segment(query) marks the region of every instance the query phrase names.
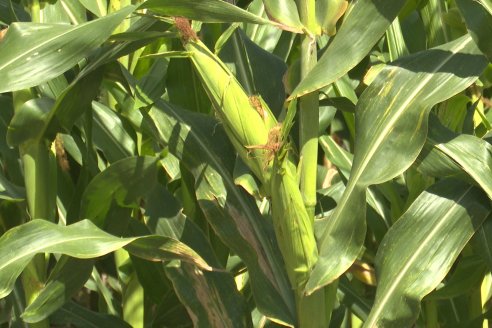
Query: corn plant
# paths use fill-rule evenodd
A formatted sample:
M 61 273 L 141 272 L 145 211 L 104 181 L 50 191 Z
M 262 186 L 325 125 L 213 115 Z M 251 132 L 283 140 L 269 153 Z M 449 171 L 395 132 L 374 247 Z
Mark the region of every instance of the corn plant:
M 491 317 L 492 277 L 492 138 L 492 66 L 492 2 L 485 0 L 0 0 L 0 152 L 0 326 L 10 327 L 487 327 Z

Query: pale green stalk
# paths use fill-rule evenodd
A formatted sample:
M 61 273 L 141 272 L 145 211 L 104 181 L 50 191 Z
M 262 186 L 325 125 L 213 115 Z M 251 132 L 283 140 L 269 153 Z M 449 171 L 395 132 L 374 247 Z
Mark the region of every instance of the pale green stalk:
M 318 92 L 313 92 L 300 98 L 299 102 L 300 132 L 300 189 L 311 227 L 313 229 L 316 202 L 316 187 L 318 144 L 319 106 Z M 328 327 L 331 315 L 331 311 L 335 303 L 337 283 L 317 291 L 309 296 L 305 296 L 302 291 L 298 291 L 297 300 L 299 327 Z M 317 47 L 315 36 L 320 31 L 316 19 L 316 0 L 297 0 L 297 5 L 302 23 L 307 30 L 303 37 L 301 48 L 301 80 L 310 72 L 317 62 Z
M 20 146 L 20 151 L 23 165 L 27 204 L 30 217 L 33 219 L 41 219 L 54 220 L 56 204 L 56 166 L 53 170 L 54 157 L 50 150 L 49 145 L 42 141 L 29 141 Z M 44 254 L 37 254 L 27 266 L 22 275 L 22 282 L 27 305 L 31 304 L 35 299 L 43 287 L 46 280 L 46 260 Z M 23 104 L 30 91 L 20 91 L 14 93 L 14 100 L 16 111 Z M 31 327 L 38 328 L 45 328 L 49 327 L 49 321 L 46 319 L 31 325 Z
M 48 142 L 44 140 L 39 141 L 29 141 L 19 147 L 23 165 L 27 204 L 29 213 L 31 219 L 44 219 L 54 221 L 56 208 L 56 163 Z M 44 254 L 38 254 L 33 259 L 26 267 L 21 277 L 26 301 L 26 305 L 31 304 L 36 298 L 42 289 L 47 278 L 46 258 Z M 29 90 L 14 92 L 14 107 L 17 112 L 25 102 L 33 97 Z M 31 5 L 31 16 L 33 22 L 41 22 L 41 9 L 39 0 L 32 0 Z M 48 328 L 50 325 L 48 318 L 36 323 L 30 324 L 30 327 L 37 328 Z
M 318 146 L 319 105 L 318 94 L 316 91 L 300 98 L 300 150 L 301 159 L 300 174 L 301 190 L 306 208 L 313 223 L 314 221 L 314 211 L 316 203 L 316 176 L 317 168 Z M 316 59 L 317 53 L 315 40 L 306 34 L 302 43 L 301 66 L 301 78 L 307 75 L 307 74 L 316 63 Z

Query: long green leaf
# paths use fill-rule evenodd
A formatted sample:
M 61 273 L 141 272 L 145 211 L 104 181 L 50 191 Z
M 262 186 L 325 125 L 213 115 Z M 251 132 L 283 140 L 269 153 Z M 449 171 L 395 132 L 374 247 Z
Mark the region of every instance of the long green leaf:
M 464 19 L 468 29 L 473 39 L 484 54 L 492 61 L 492 41 L 489 39 L 492 32 L 492 3 L 488 0 L 476 0 L 472 1 L 460 0 L 456 0 L 456 3 Z
M 299 18 L 298 9 L 294 0 L 263 0 L 266 12 L 268 16 L 271 20 L 276 22 L 280 24 L 283 29 L 294 32 L 301 33 L 304 27 Z
M 134 8 L 132 5 L 113 14 L 90 22 L 75 26 L 51 24 L 27 23 L 12 23 L 4 39 L 0 44 L 0 76 L 2 76 L 2 82 L 0 86 L 0 93 L 18 90 L 34 86 L 58 76 L 71 68 L 98 47 L 110 36 L 112 32 Z
M 50 112 L 54 104 L 53 100 L 49 98 L 37 98 L 28 101 L 20 107 L 19 111 L 16 111 L 8 128 L 7 137 L 7 142 L 11 147 L 18 146 L 23 143 L 30 140 L 39 141 L 43 137 L 50 120 Z
M 250 321 L 250 312 L 246 306 L 244 298 L 237 290 L 232 275 L 228 272 L 215 272 L 211 274 L 205 271 L 198 272 L 196 267 L 181 263 L 181 265 L 168 265 L 165 269 L 167 275 L 171 281 L 175 291 L 193 319 L 195 326 L 210 327 L 229 326 L 247 327 Z M 177 239 L 194 249 L 213 267 L 221 266 L 209 242 L 201 229 L 182 213 L 180 206 L 165 188 L 159 185 L 154 190 L 146 201 L 146 215 L 150 215 L 146 225 L 159 234 Z M 155 290 L 156 280 L 149 282 L 149 287 Z M 163 201 L 168 205 L 166 207 L 162 206 Z M 160 301 L 162 293 L 158 298 Z
M 365 209 L 365 197 L 366 190 L 369 185 L 381 183 L 393 178 L 407 169 L 417 157 L 424 144 L 427 132 L 428 113 L 433 105 L 447 99 L 465 88 L 475 81 L 486 65 L 486 61 L 468 35 L 447 44 L 406 57 L 384 68 L 373 83 L 365 91 L 359 100 L 356 111 L 356 122 L 357 130 L 354 159 L 349 182 L 341 200 L 329 221 L 329 226 L 320 241 L 320 258 L 307 284 L 306 291 L 311 292 L 336 279 L 353 263 L 362 247 L 366 232 Z
M 21 201 L 25 199 L 25 190 L 9 181 L 4 175 L 0 173 L 0 199 L 8 200 L 13 201 Z
M 320 145 L 328 159 L 339 169 L 341 174 L 347 179 L 352 165 L 353 155 L 343 149 L 331 138 L 327 136 L 320 136 L 319 141 Z M 367 195 L 367 202 L 384 221 L 387 226 L 390 219 L 389 214 L 387 210 L 381 203 L 378 199 L 376 193 L 369 187 Z
M 227 273 L 219 272 L 197 272 L 196 268 L 183 262 L 179 267 L 174 267 L 170 266 L 166 268 L 166 273 L 173 283 L 175 289 L 180 299 L 185 305 L 189 313 L 193 313 L 191 317 L 193 321 L 194 327 L 232 327 L 243 328 L 252 327 L 251 318 L 244 301 L 237 298 L 237 291 L 234 282 Z
M 190 262 L 206 270 L 211 270 L 210 266 L 190 248 L 174 239 L 158 236 L 149 236 L 122 238 L 111 235 L 100 229 L 87 219 L 68 226 L 60 226 L 44 220 L 38 219 L 9 230 L 0 238 L 0 298 L 7 296 L 12 290 L 15 281 L 27 265 L 37 253 L 58 253 L 84 259 L 99 257 L 124 247 L 134 255 L 152 261 L 179 259 Z
M 452 162 L 445 166 L 447 171 L 450 168 L 457 175 L 461 172 L 466 172 L 485 192 L 492 200 L 492 146 L 484 140 L 474 136 L 464 134 L 458 135 L 447 129 L 438 122 L 437 119 L 432 119 L 433 123 L 428 135 L 427 142 L 434 147 L 434 149 L 448 157 L 448 161 Z
M 89 260 L 83 260 L 70 257 L 61 257 L 57 263 L 45 285 L 33 302 L 27 307 L 22 315 L 23 322 L 32 323 L 38 322 L 48 317 L 54 312 L 60 308 L 78 291 L 82 288 L 84 284 L 89 278 L 92 272 L 93 261 Z
M 288 282 L 279 251 L 272 242 L 270 231 L 274 230 L 270 223 L 261 216 L 255 203 L 235 185 L 231 175 L 232 168 L 228 170 L 226 158 L 232 153 L 229 145 L 223 141 L 227 139 L 215 121 L 201 115 L 191 114 L 173 107 L 159 100 L 149 113 L 155 124 L 151 129 L 158 140 L 169 145 L 171 152 L 182 160 L 183 164 L 191 171 L 196 180 L 196 197 L 209 223 L 227 246 L 242 258 L 248 268 L 253 293 L 257 306 L 262 313 L 278 322 L 294 324 L 293 295 Z M 219 157 L 218 149 L 230 151 L 222 151 Z
M 419 302 L 423 297 L 434 289 L 445 276 L 461 251 L 491 211 L 488 199 L 479 189 L 454 180 L 443 180 L 420 195 L 401 218 L 391 228 L 381 244 L 376 257 L 376 265 L 378 277 L 378 284 L 375 303 L 364 327 L 407 327 L 412 325 L 417 318 L 420 306 Z
M 94 178 L 86 188 L 82 197 L 81 204 L 81 214 L 83 218 L 90 219 L 98 225 L 102 226 L 106 216 L 114 199 L 119 206 L 126 207 L 139 207 L 137 200 L 139 195 L 144 195 L 151 190 L 157 178 L 157 157 L 131 157 L 123 159 L 113 164 Z
M 157 13 L 169 16 L 179 16 L 210 23 L 227 22 L 246 22 L 260 24 L 269 24 L 269 21 L 253 14 L 222 0 L 202 0 L 198 1 L 190 0 L 149 0 L 140 6 L 140 8 L 147 8 Z
M 97 16 L 97 17 L 101 17 L 106 15 L 107 13 L 107 0 L 78 0 L 82 5 Z
M 333 41 L 328 47 L 318 62 L 314 67 L 295 89 L 289 98 L 296 98 L 324 87 L 334 82 L 345 74 L 354 67 L 367 55 L 374 45 L 381 37 L 407 1 L 403 0 L 360 0 L 353 2 L 353 7 L 349 7 L 348 11 L 340 28 Z
M 0 23 L 9 24 L 18 21 L 30 21 L 30 17 L 28 13 L 24 9 L 21 5 L 10 0 L 0 0 Z
M 130 328 L 131 326 L 120 318 L 116 316 L 92 311 L 74 302 L 70 301 L 59 310 L 50 318 L 52 323 L 54 324 L 74 326 L 81 328 L 98 328 L 102 327 L 123 328 Z

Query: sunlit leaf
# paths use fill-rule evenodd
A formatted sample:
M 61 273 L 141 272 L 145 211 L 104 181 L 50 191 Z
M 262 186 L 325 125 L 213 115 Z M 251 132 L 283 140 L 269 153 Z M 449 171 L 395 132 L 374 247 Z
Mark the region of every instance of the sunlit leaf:
M 210 23 L 225 22 L 247 22 L 261 24 L 268 24 L 269 21 L 253 14 L 222 0 L 202 0 L 198 2 L 191 0 L 148 0 L 139 7 L 149 9 L 157 13 L 169 16 L 179 16 Z
M 60 226 L 44 220 L 38 219 L 9 230 L 0 239 L 0 298 L 7 296 L 12 290 L 15 281 L 25 267 L 37 253 L 57 253 L 84 259 L 96 258 L 124 247 L 131 253 L 142 258 L 153 261 L 180 259 L 193 263 L 205 269 L 211 269 L 209 265 L 187 246 L 174 239 L 158 236 L 151 236 L 122 238 L 111 235 L 101 230 L 88 220 L 84 220 L 69 226 Z
M 130 6 L 110 15 L 90 22 L 75 26 L 56 24 L 24 23 L 14 23 L 10 26 L 7 34 L 0 44 L 0 74 L 2 78 L 0 85 L 0 93 L 18 90 L 34 86 L 47 81 L 67 71 L 98 47 L 109 37 L 114 29 L 124 20 L 127 15 L 133 11 L 134 7 Z
M 393 178 L 407 169 L 417 157 L 425 142 L 427 131 L 428 113 L 433 105 L 450 97 L 467 87 L 476 79 L 485 67 L 486 61 L 474 44 L 470 36 L 465 36 L 443 46 L 403 58 L 391 65 L 386 66 L 358 101 L 356 112 L 356 134 L 354 159 L 350 177 L 344 195 L 330 219 L 328 228 L 320 241 L 320 258 L 305 289 L 310 292 L 336 279 L 353 263 L 360 251 L 364 241 L 366 231 L 365 210 L 365 198 L 366 190 L 369 185 L 381 183 Z
M 355 1 L 348 9 L 343 22 L 332 43 L 330 43 L 317 64 L 295 89 L 292 93 L 290 97 L 295 98 L 322 88 L 334 82 L 345 74 L 354 67 L 367 55 L 374 45 L 380 38 L 405 4 L 405 0 L 384 1 L 386 0 L 369 0 L 365 1 Z
M 365 323 L 365 327 L 394 327 L 411 326 L 417 318 L 420 307 L 419 301 L 435 288 L 444 277 L 463 248 L 489 214 L 491 210 L 488 200 L 479 189 L 453 180 L 443 180 L 420 195 L 407 211 L 388 232 L 379 248 L 376 261 L 378 284 L 375 302 L 368 319 Z

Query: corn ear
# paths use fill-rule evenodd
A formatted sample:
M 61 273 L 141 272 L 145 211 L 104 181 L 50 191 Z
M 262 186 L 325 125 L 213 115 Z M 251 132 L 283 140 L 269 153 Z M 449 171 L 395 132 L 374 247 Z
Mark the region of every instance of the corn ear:
M 299 291 L 303 288 L 309 277 L 309 275 L 318 258 L 318 252 L 313 229 L 310 218 L 305 208 L 301 193 L 300 193 L 296 177 L 296 166 L 286 157 L 283 159 L 277 157 L 274 164 L 271 182 L 272 184 L 272 210 L 273 222 L 278 244 L 283 256 L 285 262 L 288 275 L 293 288 Z
M 191 60 L 203 83 L 205 89 L 214 106 L 216 113 L 232 143 L 243 160 L 258 178 L 265 184 L 269 179 L 269 173 L 271 165 L 269 158 L 274 158 L 266 145 L 270 130 L 276 126 L 277 122 L 267 105 L 260 99 L 249 97 L 229 69 L 197 38 L 184 38 L 184 47 L 191 55 Z

